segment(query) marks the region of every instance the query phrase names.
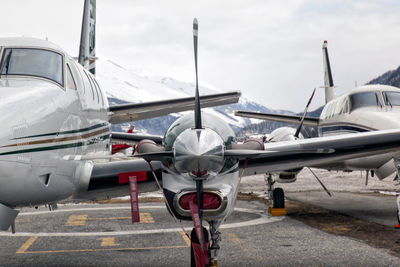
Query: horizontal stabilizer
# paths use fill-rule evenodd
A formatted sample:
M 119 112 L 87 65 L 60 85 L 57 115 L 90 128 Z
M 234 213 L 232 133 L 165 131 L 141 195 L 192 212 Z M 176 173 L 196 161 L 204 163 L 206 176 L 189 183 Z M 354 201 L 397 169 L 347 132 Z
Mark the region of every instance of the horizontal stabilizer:
M 297 124 L 301 121 L 302 117 L 302 116 L 291 115 L 287 115 L 268 113 L 264 113 L 245 111 L 235 111 L 235 115 L 238 116 L 257 119 L 268 120 L 273 121 L 290 123 Z M 305 117 L 304 120 L 303 124 L 309 126 L 318 126 L 319 120 L 318 118 L 312 117 Z
M 183 98 L 140 103 L 124 104 L 120 105 L 110 106 L 109 111 L 110 111 L 109 118 L 110 123 L 114 124 L 134 121 L 163 116 L 177 112 L 193 110 L 195 105 L 195 97 L 186 97 L 188 98 Z M 228 104 L 237 103 L 241 95 L 240 91 L 230 92 L 217 94 L 200 96 L 201 108 L 210 107 Z

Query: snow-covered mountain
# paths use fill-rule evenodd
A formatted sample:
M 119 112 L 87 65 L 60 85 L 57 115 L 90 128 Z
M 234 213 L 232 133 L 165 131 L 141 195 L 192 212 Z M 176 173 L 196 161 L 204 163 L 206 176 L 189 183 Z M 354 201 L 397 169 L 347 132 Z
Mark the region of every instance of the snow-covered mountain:
M 182 82 L 169 77 L 164 77 L 147 74 L 139 70 L 129 70 L 110 60 L 100 58 L 96 63 L 96 75 L 107 95 L 111 105 L 131 102 L 136 103 L 167 99 L 194 96 L 195 87 L 193 83 Z M 233 115 L 235 110 L 244 110 L 266 112 L 272 111 L 262 105 L 247 100 L 242 96 L 239 103 L 211 108 L 205 108 L 204 110 L 211 113 L 229 123 L 234 130 L 237 131 L 249 124 L 259 120 L 253 120 L 241 117 L 236 117 Z M 163 135 L 170 124 L 184 113 L 177 113 L 162 117 L 134 122 L 135 129 L 151 134 Z M 211 86 L 202 86 L 200 83 L 200 94 L 212 94 L 222 92 Z M 126 124 L 114 125 L 113 131 L 126 131 L 131 124 L 125 123 Z

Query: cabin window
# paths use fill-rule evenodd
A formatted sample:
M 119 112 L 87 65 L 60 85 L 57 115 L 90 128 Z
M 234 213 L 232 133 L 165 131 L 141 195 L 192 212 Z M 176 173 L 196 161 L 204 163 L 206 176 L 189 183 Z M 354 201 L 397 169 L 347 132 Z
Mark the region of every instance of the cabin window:
M 93 88 L 91 83 L 89 79 L 89 77 L 86 70 L 84 69 L 82 69 L 82 72 L 85 74 L 82 76 L 86 77 L 84 79 L 85 88 L 90 88 L 92 93 L 93 100 L 95 100 L 95 97 Z
M 68 88 L 75 90 L 76 90 L 76 84 L 73 76 L 69 65 L 67 63 L 67 82 Z
M 400 106 L 400 92 L 383 92 L 384 99 L 387 106 Z
M 49 50 L 28 48 L 5 48 L 1 62 L 1 75 L 11 75 L 34 76 L 49 79 L 63 86 L 64 85 L 63 78 L 63 58 L 61 54 Z
M 343 104 L 342 113 L 348 113 L 348 99 L 346 98 Z
M 362 93 L 358 93 L 351 95 L 350 94 L 351 111 L 352 111 L 358 108 L 370 106 L 377 106 L 379 105 L 379 101 L 376 93 L 374 92 L 364 92 Z

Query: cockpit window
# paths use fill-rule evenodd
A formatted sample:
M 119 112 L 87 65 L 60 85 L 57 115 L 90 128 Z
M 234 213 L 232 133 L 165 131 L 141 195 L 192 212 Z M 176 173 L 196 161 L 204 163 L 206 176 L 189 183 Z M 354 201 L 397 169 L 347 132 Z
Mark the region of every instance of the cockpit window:
M 383 92 L 384 99 L 387 106 L 400 106 L 400 92 Z
M 61 54 L 51 51 L 42 49 L 24 48 L 6 48 L 4 51 L 1 63 L 1 75 L 19 75 L 36 76 L 49 79 L 63 86 L 63 60 Z
M 350 94 L 351 111 L 361 107 L 374 106 L 378 106 L 379 104 L 379 102 L 377 94 L 374 92 L 364 92 L 362 93 L 358 93 L 351 95 Z

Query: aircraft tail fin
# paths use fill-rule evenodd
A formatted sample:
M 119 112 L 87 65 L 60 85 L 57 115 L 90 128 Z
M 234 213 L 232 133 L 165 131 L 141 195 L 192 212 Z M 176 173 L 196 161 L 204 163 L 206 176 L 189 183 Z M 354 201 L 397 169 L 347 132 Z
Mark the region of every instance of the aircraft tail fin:
M 78 61 L 84 68 L 88 70 L 93 74 L 95 74 L 95 62 L 96 58 L 95 53 L 95 36 L 96 14 L 96 0 L 85 0 L 84 5 L 84 10 L 83 15 L 81 35 L 79 53 Z
M 330 63 L 328 53 L 327 45 L 327 41 L 324 41 L 322 48 L 323 53 L 323 57 L 324 77 L 325 99 L 327 103 L 333 99 L 335 98 L 334 87 Z

